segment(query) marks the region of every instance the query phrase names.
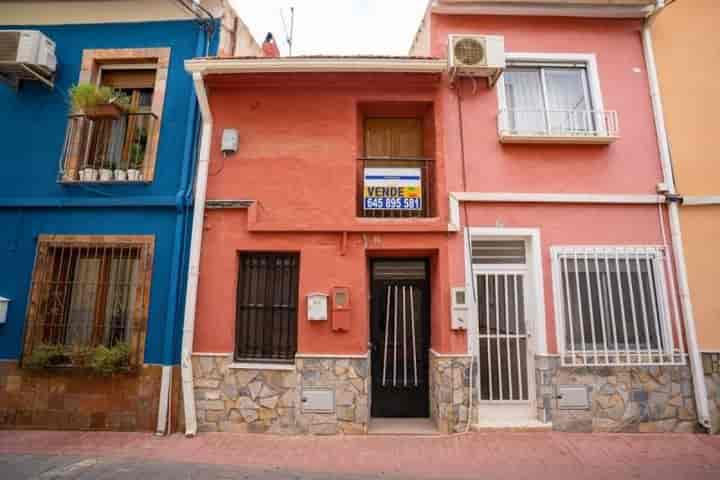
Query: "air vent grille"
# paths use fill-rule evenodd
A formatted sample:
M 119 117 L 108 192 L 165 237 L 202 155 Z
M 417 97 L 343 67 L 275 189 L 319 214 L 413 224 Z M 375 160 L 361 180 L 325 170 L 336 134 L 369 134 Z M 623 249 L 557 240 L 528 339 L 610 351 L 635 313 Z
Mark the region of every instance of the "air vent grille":
M 20 32 L 16 31 L 0 31 L 0 62 L 15 62 L 17 59 L 17 55 L 20 39 Z
M 453 49 L 453 53 L 456 60 L 459 63 L 466 66 L 473 66 L 485 63 L 485 47 L 481 41 L 474 38 L 461 38 L 455 42 Z

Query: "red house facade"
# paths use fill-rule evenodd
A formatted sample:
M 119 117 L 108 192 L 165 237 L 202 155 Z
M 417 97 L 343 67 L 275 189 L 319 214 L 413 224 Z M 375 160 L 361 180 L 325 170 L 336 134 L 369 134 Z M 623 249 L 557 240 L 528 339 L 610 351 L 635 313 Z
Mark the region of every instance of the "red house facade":
M 188 433 L 219 430 L 282 433 L 367 433 L 388 418 L 422 419 L 442 432 L 459 432 L 471 427 L 519 426 L 577 431 L 691 431 L 704 419 L 692 373 L 694 332 L 688 329 L 675 268 L 678 253 L 670 241 L 669 199 L 662 190 L 665 172 L 659 153 L 641 30 L 650 2 L 628 2 L 623 8 L 596 6 L 583 10 L 506 9 L 491 2 L 431 2 L 409 57 L 314 57 L 198 59 L 185 63 L 195 80 L 205 120 L 203 148 L 198 199 L 207 205 L 194 239 L 183 354 L 185 397 Z

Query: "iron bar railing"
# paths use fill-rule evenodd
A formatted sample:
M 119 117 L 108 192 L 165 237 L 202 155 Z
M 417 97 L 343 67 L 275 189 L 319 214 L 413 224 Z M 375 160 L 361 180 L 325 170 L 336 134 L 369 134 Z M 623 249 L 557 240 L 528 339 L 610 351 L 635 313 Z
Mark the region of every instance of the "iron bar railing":
M 90 349 L 100 346 L 112 347 L 120 343 L 127 344 L 131 352 L 129 361 L 130 365 L 136 365 L 139 361 L 145 334 L 149 289 L 150 254 L 148 245 L 131 241 L 97 242 L 77 242 L 58 240 L 40 240 L 33 278 L 28 323 L 23 357 L 24 361 L 32 357 L 33 351 L 41 345 L 58 347 L 67 353 L 67 362 L 77 366 L 76 356 L 86 355 Z
M 410 157 L 406 158 L 388 157 L 359 157 L 358 162 L 358 184 L 357 215 L 361 217 L 380 218 L 398 218 L 431 217 L 433 213 L 433 206 L 434 163 L 433 159 Z M 366 193 L 367 186 L 365 181 L 367 169 L 378 169 L 390 173 L 394 171 L 403 173 L 416 172 L 420 175 L 420 192 L 417 198 L 409 199 L 405 201 L 401 199 L 391 199 L 396 201 L 368 200 Z
M 235 360 L 240 361 L 256 361 L 286 363 L 294 362 L 297 346 L 297 326 L 299 263 L 299 255 L 290 253 L 242 252 L 240 256 L 237 290 L 237 315 Z
M 584 137 L 617 137 L 619 133 L 618 115 L 616 111 L 580 110 L 554 110 L 500 109 L 498 116 L 498 128 L 501 136 L 539 136 Z
M 117 118 L 111 117 L 100 118 L 90 117 L 84 114 L 73 114 L 68 117 L 68 124 L 61 162 L 61 180 L 66 181 L 96 182 L 115 181 L 119 182 L 132 181 L 143 181 L 147 176 L 148 165 L 152 155 L 151 146 L 157 123 L 157 116 L 150 112 L 122 113 Z

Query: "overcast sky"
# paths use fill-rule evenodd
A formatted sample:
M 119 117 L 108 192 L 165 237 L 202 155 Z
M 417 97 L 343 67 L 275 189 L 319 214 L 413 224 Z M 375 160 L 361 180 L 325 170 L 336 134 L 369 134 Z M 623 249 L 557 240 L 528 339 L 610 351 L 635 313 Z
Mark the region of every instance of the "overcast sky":
M 295 6 L 293 55 L 324 54 L 379 54 L 406 55 L 428 2 L 424 0 L 230 0 L 258 42 L 262 42 L 267 32 L 272 31 L 283 55 L 288 55 L 288 50 L 280 14 L 282 9 L 289 26 L 290 7 Z

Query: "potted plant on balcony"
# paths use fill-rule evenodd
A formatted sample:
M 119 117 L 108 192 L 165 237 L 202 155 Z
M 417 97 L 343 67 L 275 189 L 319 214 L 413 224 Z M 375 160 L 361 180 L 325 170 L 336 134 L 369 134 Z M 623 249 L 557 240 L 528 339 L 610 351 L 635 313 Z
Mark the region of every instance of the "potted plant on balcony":
M 116 181 L 127 181 L 127 169 L 122 168 L 122 166 L 118 164 L 114 166 L 114 171 L 113 169 L 114 179 Z
M 127 173 L 127 181 L 138 181 L 142 180 L 142 172 L 141 172 L 143 165 L 146 151 L 147 139 L 147 130 L 144 128 L 139 128 L 137 134 L 137 140 L 130 145 L 129 156 L 129 163 Z
M 129 97 L 123 92 L 107 86 L 100 86 L 89 83 L 83 83 L 74 86 L 69 90 L 72 109 L 75 113 L 81 113 L 91 120 L 116 119 L 129 108 Z
M 99 176 L 99 180 L 103 182 L 110 181 L 113 179 L 113 169 L 107 167 L 105 158 L 104 154 L 100 159 L 101 168 L 98 170 Z
M 79 180 L 86 182 L 93 182 L 98 180 L 98 170 L 91 165 L 87 165 L 80 169 L 79 174 Z

